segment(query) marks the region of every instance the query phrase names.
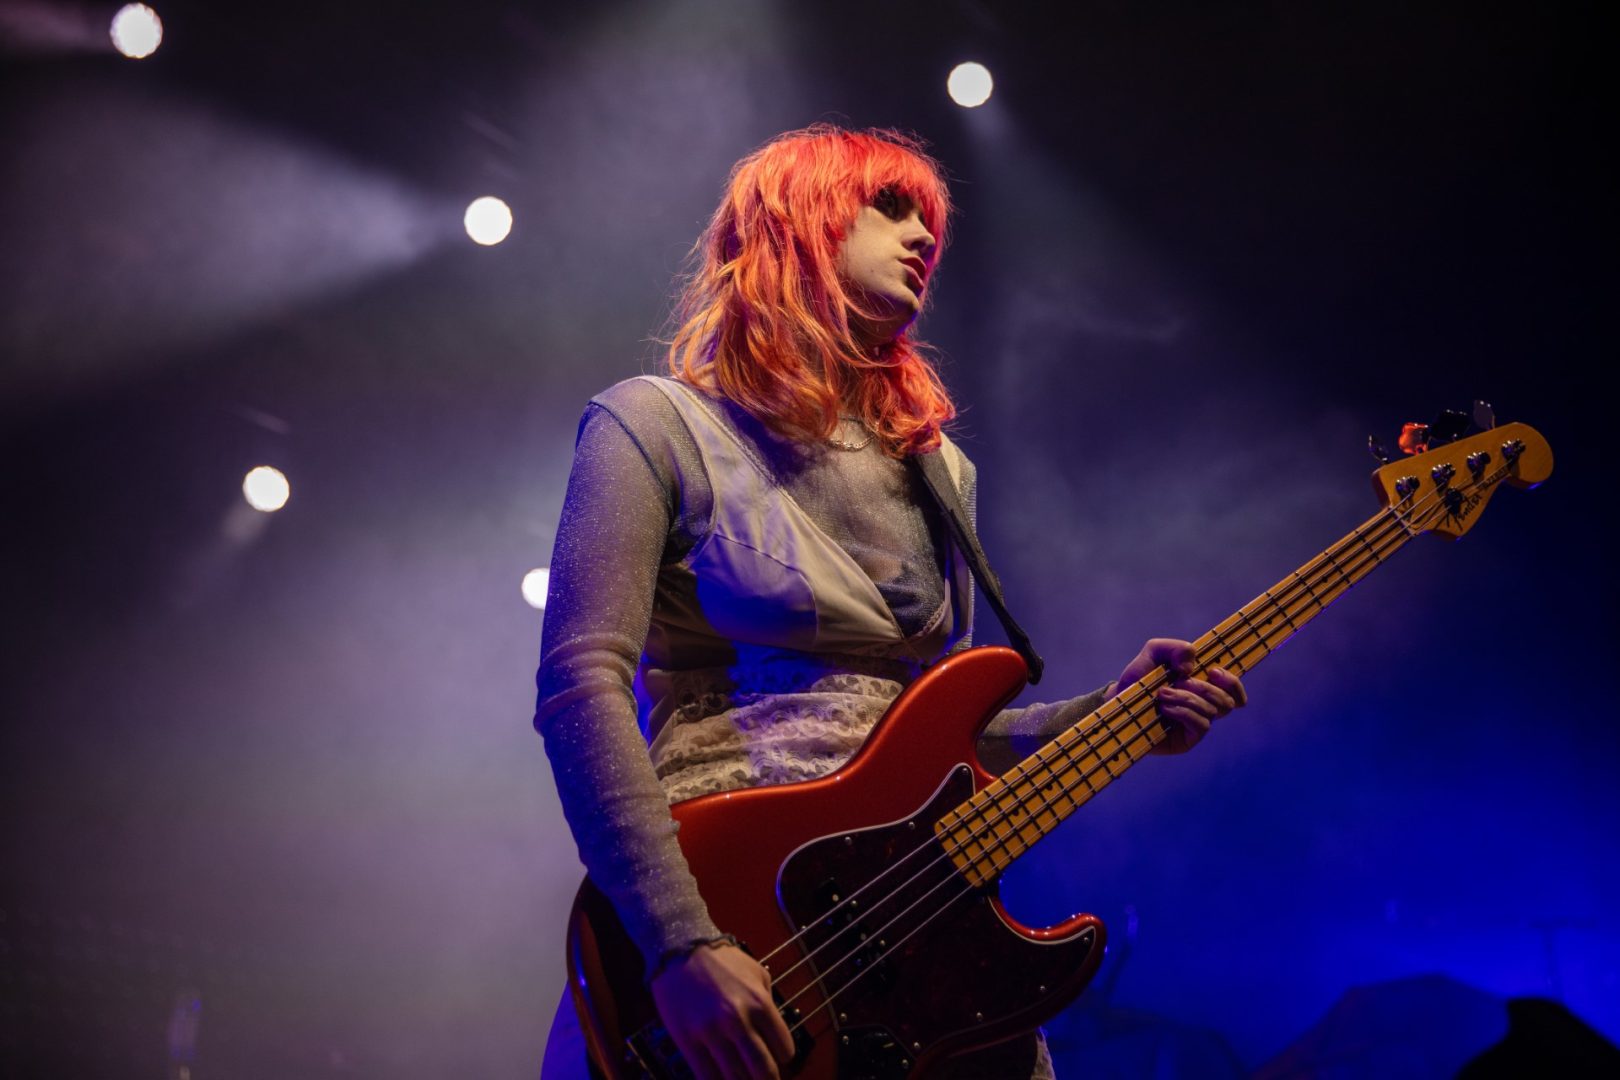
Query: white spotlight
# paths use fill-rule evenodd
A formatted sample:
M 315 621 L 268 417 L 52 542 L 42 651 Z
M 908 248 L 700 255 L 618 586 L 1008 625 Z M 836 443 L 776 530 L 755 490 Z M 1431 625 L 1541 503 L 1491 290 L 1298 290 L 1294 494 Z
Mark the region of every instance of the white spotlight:
M 971 108 L 981 105 L 990 98 L 993 88 L 993 81 L 989 70 L 983 65 L 976 62 L 965 62 L 954 67 L 947 79 L 947 90 L 953 101 L 962 107 Z
M 284 474 L 272 466 L 258 466 L 249 471 L 244 479 L 242 487 L 244 498 L 253 509 L 268 513 L 276 511 L 284 507 L 290 496 L 290 485 Z
M 141 59 L 149 56 L 156 51 L 162 41 L 162 23 L 157 13 L 145 4 L 127 4 L 116 13 L 110 26 L 110 36 L 115 49 L 123 55 L 133 59 Z
M 474 200 L 468 207 L 464 216 L 464 226 L 470 238 L 479 244 L 488 246 L 500 243 L 509 235 L 513 221 L 511 209 L 500 199 L 490 195 Z
M 545 609 L 550 577 L 549 568 L 537 568 L 528 572 L 522 580 L 521 589 L 523 597 L 530 606 L 541 611 Z

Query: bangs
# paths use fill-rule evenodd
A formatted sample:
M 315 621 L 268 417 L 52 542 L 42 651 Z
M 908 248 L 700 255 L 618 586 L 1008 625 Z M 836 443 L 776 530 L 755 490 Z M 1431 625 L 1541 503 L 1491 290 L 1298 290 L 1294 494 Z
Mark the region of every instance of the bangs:
M 888 188 L 908 198 L 919 208 L 925 225 L 935 238 L 939 248 L 943 248 L 951 207 L 948 189 L 939 164 L 926 154 L 919 141 L 895 131 L 884 131 L 870 135 L 863 133 L 852 136 L 860 140 L 863 161 L 861 200 L 868 203 L 881 190 Z
M 732 196 L 737 218 L 747 217 L 746 201 L 762 196 L 770 213 L 784 222 L 803 239 L 828 228 L 839 234 L 860 205 L 869 205 L 880 190 L 888 188 L 917 205 L 925 225 L 936 241 L 936 252 L 942 251 L 953 209 L 943 168 L 928 154 L 921 139 L 894 129 L 844 130 L 823 123 L 777 137 L 740 163 L 733 175 Z

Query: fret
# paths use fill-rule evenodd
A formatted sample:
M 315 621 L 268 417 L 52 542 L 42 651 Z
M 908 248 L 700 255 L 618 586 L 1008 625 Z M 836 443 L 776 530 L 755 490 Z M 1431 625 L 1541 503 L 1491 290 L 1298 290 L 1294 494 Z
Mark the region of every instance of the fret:
M 1381 564 L 1383 557 L 1367 541 L 1360 527 L 1351 534 L 1372 554 L 1372 562 L 1366 569 L 1358 572 L 1354 578 L 1357 582 L 1374 568 Z
M 1242 609 L 1236 614 L 1244 623 L 1258 640 L 1262 647 L 1262 657 L 1270 652 L 1272 648 L 1266 636 L 1266 632 L 1255 626 Z
M 1336 549 L 1341 548 L 1345 545 L 1346 541 L 1341 540 L 1339 544 L 1325 552 L 1323 557 L 1338 575 L 1343 584 L 1340 595 L 1351 588 L 1356 583 L 1346 575 L 1337 557 L 1332 552 Z
M 1318 612 L 1325 610 L 1326 604 L 1324 604 L 1311 587 L 1308 580 L 1298 571 L 1294 571 L 1293 578 L 1298 581 L 1308 594 L 1316 605 Z
M 1225 652 L 1229 658 L 1228 662 L 1220 665 L 1229 669 L 1240 664 L 1239 654 L 1231 645 L 1226 642 L 1225 637 L 1219 625 L 1209 632 L 1205 637 L 1213 637 L 1220 646 L 1221 651 Z M 1219 653 L 1215 656 L 1218 660 Z M 1200 654 L 1204 650 L 1200 649 Z
M 1279 604 L 1273 597 L 1270 589 L 1263 591 L 1262 595 L 1273 607 L 1277 608 L 1277 613 L 1289 627 L 1291 632 L 1297 631 L 1298 627 L 1288 615 L 1285 607 Z

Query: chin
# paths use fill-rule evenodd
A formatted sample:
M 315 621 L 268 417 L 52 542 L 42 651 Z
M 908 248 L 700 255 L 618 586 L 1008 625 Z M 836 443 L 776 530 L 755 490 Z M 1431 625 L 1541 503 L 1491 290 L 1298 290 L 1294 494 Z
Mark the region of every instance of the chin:
M 916 318 L 921 312 L 923 305 L 921 298 L 908 289 L 889 298 L 890 305 L 897 317 L 904 318 L 908 322 Z

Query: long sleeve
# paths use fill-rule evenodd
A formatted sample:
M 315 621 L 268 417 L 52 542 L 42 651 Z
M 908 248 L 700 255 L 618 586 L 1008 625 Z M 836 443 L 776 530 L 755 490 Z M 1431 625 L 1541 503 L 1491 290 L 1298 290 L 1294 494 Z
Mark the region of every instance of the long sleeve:
M 583 421 L 555 545 L 537 681 L 536 728 L 543 737 L 565 815 L 592 880 L 608 896 L 646 961 L 649 975 L 663 954 L 719 937 L 675 838 L 675 826 L 638 725 L 633 680 L 649 627 L 656 580 L 677 508 L 674 498 L 630 434 L 605 410 L 592 406 Z

